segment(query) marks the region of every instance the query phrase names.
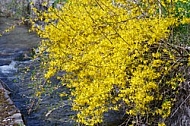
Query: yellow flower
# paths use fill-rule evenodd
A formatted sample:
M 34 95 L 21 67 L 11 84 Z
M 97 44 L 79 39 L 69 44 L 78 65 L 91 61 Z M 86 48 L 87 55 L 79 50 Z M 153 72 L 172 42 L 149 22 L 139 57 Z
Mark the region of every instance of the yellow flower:
M 176 59 L 175 57 L 160 41 L 168 38 L 170 31 L 168 30 L 170 26 L 177 25 L 178 23 L 176 17 L 168 16 L 163 17 L 158 14 L 159 4 L 155 4 L 154 0 L 149 3 L 145 0 L 139 1 L 143 4 L 137 4 L 132 1 L 117 1 L 113 4 L 111 0 L 69 0 L 61 10 L 50 8 L 47 13 L 45 11 L 39 18 L 45 17 L 45 22 L 53 21 L 51 23 L 47 23 L 42 31 L 40 27 L 34 28 L 41 38 L 44 38 L 39 46 L 40 53 L 44 59 L 42 64 L 46 70 L 45 77 L 48 79 L 55 75 L 59 71 L 65 71 L 68 73 L 60 78 L 64 82 L 68 82 L 67 86 L 71 89 L 71 98 L 73 102 L 73 110 L 77 111 L 77 122 L 87 125 L 95 125 L 102 122 L 103 114 L 112 108 L 117 109 L 118 104 L 122 103 L 126 109 L 126 113 L 132 116 L 144 116 L 152 113 L 157 114 L 165 118 L 170 115 L 170 109 L 172 105 L 169 98 L 168 102 L 161 101 L 164 96 L 159 88 L 166 86 L 166 88 L 175 89 L 174 83 L 180 81 L 179 76 L 175 75 L 173 79 L 168 79 L 168 73 L 172 71 L 173 66 L 171 65 Z M 156 110 L 157 106 L 153 105 L 154 101 L 159 102 L 162 109 Z M 167 6 L 171 4 L 170 1 L 165 1 L 163 6 Z M 62 92 L 59 96 L 66 96 Z M 113 103 L 115 105 L 110 105 L 109 103 Z

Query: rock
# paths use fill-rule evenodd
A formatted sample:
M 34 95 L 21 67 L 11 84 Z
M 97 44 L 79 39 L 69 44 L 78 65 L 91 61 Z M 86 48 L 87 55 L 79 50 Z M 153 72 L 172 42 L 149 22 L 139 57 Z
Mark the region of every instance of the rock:
M 1 82 L 3 81 L 0 81 L 0 117 L 1 115 L 0 120 L 0 125 L 7 126 L 11 126 L 20 125 L 24 126 L 24 124 L 21 113 L 20 112 L 16 107 L 13 102 L 10 98 L 8 94 L 10 94 L 10 92 L 9 91 L 5 89 L 3 85 L 6 85 Z
M 7 65 L 11 63 L 11 60 L 4 60 L 0 59 L 0 66 L 2 66 Z

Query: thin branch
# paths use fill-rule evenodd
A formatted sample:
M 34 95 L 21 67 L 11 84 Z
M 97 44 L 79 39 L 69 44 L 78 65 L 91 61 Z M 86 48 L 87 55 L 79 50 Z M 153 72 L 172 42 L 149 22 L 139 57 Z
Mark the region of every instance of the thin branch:
M 181 108 L 183 104 L 187 101 L 190 96 L 190 93 L 186 98 L 179 106 L 170 117 L 171 118 L 176 114 L 179 109 L 180 108 Z

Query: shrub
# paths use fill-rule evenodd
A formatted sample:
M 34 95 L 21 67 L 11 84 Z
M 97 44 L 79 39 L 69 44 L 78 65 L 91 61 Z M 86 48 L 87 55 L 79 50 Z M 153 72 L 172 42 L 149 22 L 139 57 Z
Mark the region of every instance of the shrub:
M 42 63 L 46 71 L 45 78 L 50 78 L 60 71 L 65 71 L 68 73 L 59 78 L 71 91 L 72 109 L 78 112 L 77 117 L 77 122 L 87 125 L 95 125 L 103 122 L 103 114 L 109 110 L 119 110 L 123 108 L 126 114 L 132 117 L 130 123 L 138 125 L 143 124 L 152 125 L 156 124 L 163 125 L 166 118 L 170 115 L 171 107 L 175 100 L 175 95 L 177 94 L 179 85 L 184 81 L 183 73 L 182 66 L 187 65 L 188 59 L 188 52 L 182 51 L 183 57 L 178 47 L 168 42 L 172 27 L 176 27 L 180 24 L 179 19 L 185 23 L 190 21 L 186 17 L 180 19 L 173 13 L 174 9 L 174 4 L 169 1 L 161 2 L 154 0 L 148 2 L 145 0 L 134 1 L 108 0 L 71 0 L 66 3 L 62 9 L 57 9 L 49 8 L 47 12 L 40 13 L 38 18 L 43 20 L 46 24 L 44 27 L 39 26 L 33 28 L 39 35 L 43 39 L 39 48 L 42 59 L 44 59 Z M 59 95 L 64 96 L 64 92 Z

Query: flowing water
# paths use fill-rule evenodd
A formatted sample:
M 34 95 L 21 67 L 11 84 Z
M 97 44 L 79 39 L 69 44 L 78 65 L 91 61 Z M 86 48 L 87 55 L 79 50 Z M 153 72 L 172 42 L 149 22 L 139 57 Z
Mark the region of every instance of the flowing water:
M 52 109 L 51 105 L 55 105 L 61 100 L 56 95 L 52 96 L 46 96 L 42 97 L 41 101 L 36 107 L 33 103 L 33 97 L 34 89 L 29 86 L 31 84 L 30 75 L 25 74 L 22 69 L 29 66 L 33 68 L 36 64 L 32 64 L 33 62 L 30 57 L 31 50 L 39 44 L 40 40 L 35 33 L 28 33 L 28 27 L 22 25 L 18 26 L 12 31 L 3 35 L 0 39 L 0 79 L 5 82 L 7 87 L 11 92 L 10 96 L 12 100 L 23 116 L 26 126 L 58 126 L 56 125 L 65 126 L 72 126 L 75 124 L 71 120 L 71 116 L 75 114 L 75 113 L 71 111 L 71 107 L 68 103 L 67 99 L 63 100 L 64 105 L 63 106 Z M 12 25 L 18 21 L 0 17 L 0 30 L 1 32 L 5 29 Z
M 14 103 L 24 116 L 24 120 L 26 121 L 26 125 L 32 125 L 30 126 L 37 124 L 36 126 L 41 124 L 42 121 L 34 115 L 28 115 L 27 112 L 27 104 L 29 104 L 28 99 L 29 101 L 29 99 L 19 94 L 21 90 L 19 86 L 20 83 L 15 81 L 18 80 L 16 73 L 17 73 L 16 63 L 17 65 L 19 61 L 15 61 L 24 54 L 28 52 L 33 48 L 36 47 L 40 40 L 36 35 L 32 33 L 28 33 L 28 28 L 25 26 L 17 26 L 14 30 L 9 33 L 3 34 L 3 35 L 0 39 L 0 79 L 5 82 L 10 89 L 11 91 L 11 99 L 12 99 Z M 5 29 L 16 23 L 17 21 L 1 17 L 0 20 L 0 30 L 1 32 Z
M 73 126 L 76 124 L 72 121 L 71 117 L 77 114 L 71 110 L 71 106 L 69 103 L 67 98 L 63 99 L 60 99 L 57 94 L 58 90 L 54 91 L 53 95 L 42 96 L 40 104 L 34 104 L 35 100 L 33 100 L 34 89 L 29 86 L 31 84 L 30 75 L 32 73 L 25 73 L 20 69 L 25 69 L 25 67 L 29 67 L 33 68 L 35 65 L 39 66 L 39 62 L 35 63 L 35 61 L 31 60 L 30 56 L 31 50 L 39 44 L 40 40 L 35 33 L 28 33 L 28 27 L 22 25 L 18 26 L 12 31 L 3 35 L 0 39 L 0 79 L 6 83 L 7 87 L 11 93 L 10 97 L 23 116 L 26 126 Z M 117 126 L 111 122 L 117 122 L 122 116 L 113 112 L 114 113 L 105 114 L 105 120 L 109 123 L 105 123 L 107 126 L 111 124 L 113 126 Z M 15 20 L 0 17 L 0 31 L 14 24 Z M 58 108 L 52 108 L 52 106 L 56 106 L 57 104 Z M 62 105 L 58 104 L 61 100 Z M 121 119 L 118 123 L 120 123 Z M 35 107 L 35 109 L 32 108 Z

